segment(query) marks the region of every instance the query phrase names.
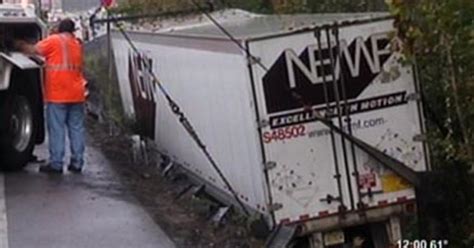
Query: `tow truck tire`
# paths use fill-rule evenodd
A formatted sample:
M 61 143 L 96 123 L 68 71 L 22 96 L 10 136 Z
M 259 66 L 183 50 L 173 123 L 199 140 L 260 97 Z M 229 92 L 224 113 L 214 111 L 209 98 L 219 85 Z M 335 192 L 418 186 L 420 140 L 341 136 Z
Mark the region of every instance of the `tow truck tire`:
M 0 120 L 2 120 L 2 125 L 0 131 L 0 164 L 2 170 L 9 171 L 21 170 L 31 159 L 35 144 L 38 125 L 36 124 L 37 119 L 35 113 L 36 107 L 31 103 L 35 102 L 37 94 L 34 93 L 35 89 L 33 87 L 28 92 L 22 93 L 22 90 L 16 89 L 11 90 L 3 94 L 0 104 Z M 28 82 L 22 82 L 26 87 Z

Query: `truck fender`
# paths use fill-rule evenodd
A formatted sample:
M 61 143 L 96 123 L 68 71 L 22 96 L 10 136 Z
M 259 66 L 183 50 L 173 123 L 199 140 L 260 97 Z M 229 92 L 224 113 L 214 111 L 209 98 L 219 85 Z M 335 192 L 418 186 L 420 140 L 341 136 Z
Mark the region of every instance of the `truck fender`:
M 42 67 L 34 60 L 22 53 L 17 52 L 7 53 L 0 53 L 0 90 L 5 90 L 9 88 L 11 73 L 14 65 L 15 66 L 23 70 L 30 69 L 38 69 Z

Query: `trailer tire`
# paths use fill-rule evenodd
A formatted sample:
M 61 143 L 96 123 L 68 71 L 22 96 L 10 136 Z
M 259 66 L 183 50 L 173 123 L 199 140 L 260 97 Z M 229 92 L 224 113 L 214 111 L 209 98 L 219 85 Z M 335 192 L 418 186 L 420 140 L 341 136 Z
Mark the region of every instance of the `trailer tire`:
M 2 169 L 8 171 L 20 170 L 30 161 L 36 141 L 37 127 L 38 129 L 37 121 L 32 103 L 36 99 L 30 99 L 22 94 L 14 92 L 8 92 L 0 104 L 0 119 L 3 123 L 0 136 L 0 161 L 2 161 Z

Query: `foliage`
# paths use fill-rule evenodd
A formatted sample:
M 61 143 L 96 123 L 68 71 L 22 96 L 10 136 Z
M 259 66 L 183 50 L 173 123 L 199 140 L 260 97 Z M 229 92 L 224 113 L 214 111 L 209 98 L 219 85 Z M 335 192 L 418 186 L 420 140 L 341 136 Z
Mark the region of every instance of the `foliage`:
M 194 0 L 204 6 L 211 6 L 216 9 L 223 8 L 238 8 L 257 13 L 277 13 L 281 14 L 290 13 L 310 13 L 333 12 L 357 12 L 380 11 L 386 10 L 386 5 L 383 0 L 321 0 L 317 1 L 301 0 L 287 0 L 283 1 L 273 0 Z M 122 13 L 158 13 L 167 10 L 187 10 L 192 9 L 192 0 L 129 0 L 123 2 L 115 11 Z
M 310 12 L 326 13 L 335 12 L 361 12 L 382 11 L 386 11 L 387 7 L 383 0 L 323 0 L 321 1 L 308 1 L 308 8 Z
M 474 0 L 412 0 L 408 1 L 394 0 L 391 6 L 391 10 L 397 17 L 397 24 L 399 35 L 403 40 L 405 45 L 405 52 L 412 61 L 416 57 L 420 73 L 420 80 L 423 84 L 423 90 L 429 116 L 429 125 L 432 135 L 435 154 L 440 155 L 440 159 L 455 158 L 472 161 L 472 142 L 474 138 L 474 111 L 472 107 L 474 94 L 474 36 Z
M 154 14 L 172 11 L 181 11 L 188 12 L 197 11 L 193 3 L 194 2 L 198 3 L 202 6 L 207 9 L 216 7 L 211 1 L 201 0 L 127 0 L 129 1 L 124 1 L 111 11 L 116 13 L 135 14 Z
M 118 84 L 118 80 L 115 78 L 109 78 L 108 70 L 109 72 L 107 54 L 104 40 L 92 41 L 95 42 L 102 42 L 100 46 L 92 48 L 86 48 L 85 68 L 85 72 L 87 79 L 89 82 L 89 87 L 91 94 L 88 100 L 101 107 L 101 114 L 106 116 L 99 116 L 104 118 L 109 122 L 122 127 L 130 125 L 130 120 L 126 119 L 122 105 Z M 111 73 L 111 75 L 116 75 L 115 73 Z
M 443 228 L 443 232 L 449 237 L 453 247 L 465 247 L 469 233 L 473 231 L 473 190 L 472 179 L 467 176 L 467 169 L 473 165 L 474 119 L 474 17 L 474 1 L 470 0 L 391 0 L 390 9 L 395 16 L 398 35 L 403 41 L 405 53 L 409 62 L 416 63 L 419 73 L 419 77 L 422 87 L 432 159 L 432 164 L 439 173 L 435 174 L 434 178 L 436 182 L 433 191 L 438 192 L 440 200 L 434 208 Z
M 279 1 L 273 0 L 229 0 L 225 2 L 227 6 L 245 9 L 253 12 L 262 13 L 271 13 L 273 12 L 281 14 L 290 13 L 317 13 L 340 12 L 357 12 L 380 11 L 386 10 L 386 5 L 383 0 L 321 0 L 317 1 L 293 0 Z
M 419 220 L 420 232 L 422 236 L 415 236 L 414 239 L 425 239 L 436 240 L 445 239 L 449 240 L 449 247 L 461 248 L 466 247 L 473 247 L 474 243 L 474 237 L 470 236 L 473 225 L 472 221 L 474 217 L 474 201 L 473 194 L 474 180 L 467 172 L 469 167 L 463 162 L 452 158 L 446 165 L 439 168 L 424 177 L 424 184 L 422 191 L 417 192 L 424 197 L 418 198 L 423 200 L 419 206 L 422 214 Z
M 112 7 L 111 12 L 120 13 L 134 14 L 139 13 L 144 9 L 142 4 L 141 4 L 137 2 L 132 2 L 128 3 L 129 2 L 118 5 L 118 7 L 113 8 Z
M 233 0 L 231 1 L 221 1 L 221 3 L 217 6 L 220 8 L 238 8 L 257 13 L 269 13 L 273 12 L 271 1 L 267 0 Z

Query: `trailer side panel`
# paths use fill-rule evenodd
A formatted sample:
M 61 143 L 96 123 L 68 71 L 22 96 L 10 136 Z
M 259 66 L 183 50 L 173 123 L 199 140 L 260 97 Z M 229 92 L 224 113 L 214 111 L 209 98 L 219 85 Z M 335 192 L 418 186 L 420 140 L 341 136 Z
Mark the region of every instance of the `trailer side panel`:
M 159 147 L 160 151 L 209 184 L 230 195 L 229 191 L 190 136 L 180 124 L 177 117 L 171 111 L 166 100 L 151 79 L 140 60 L 144 60 L 153 65 L 153 71 L 159 78 L 161 83 L 186 115 L 242 201 L 256 211 L 266 213 L 266 190 L 261 156 L 255 110 L 246 58 L 243 53 L 231 42 L 201 39 L 171 37 L 149 34 L 132 34 L 140 53 L 136 54 L 129 47 L 127 43 L 119 34 L 115 34 L 113 42 L 123 102 L 128 115 L 136 119 L 146 135 L 155 140 Z

